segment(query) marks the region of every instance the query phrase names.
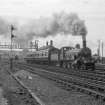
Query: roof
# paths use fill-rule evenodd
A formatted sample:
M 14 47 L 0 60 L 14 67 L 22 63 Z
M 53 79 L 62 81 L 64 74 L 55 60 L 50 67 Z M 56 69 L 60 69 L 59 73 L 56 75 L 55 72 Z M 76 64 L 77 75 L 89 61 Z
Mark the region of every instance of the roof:
M 69 46 L 64 46 L 61 48 L 73 48 L 75 47 Z
M 51 49 L 55 49 L 59 50 L 59 49 L 53 46 L 49 45 L 48 46 L 44 46 L 39 48 L 38 51 L 42 50 L 46 50 L 49 49 L 47 50 Z

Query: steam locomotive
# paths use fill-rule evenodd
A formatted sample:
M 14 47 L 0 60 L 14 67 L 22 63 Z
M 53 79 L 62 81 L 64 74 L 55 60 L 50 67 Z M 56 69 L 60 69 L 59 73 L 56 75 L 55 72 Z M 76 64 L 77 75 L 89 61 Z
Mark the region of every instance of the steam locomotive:
M 90 50 L 87 46 L 86 48 L 86 40 L 83 40 L 83 48 L 80 48 L 80 47 L 77 43 L 76 47 L 72 47 L 68 46 L 63 47 L 60 49 L 54 47 L 53 45 L 53 41 L 51 39 L 50 44 L 49 46 L 47 41 L 47 43 L 46 46 L 39 48 L 37 51 L 29 53 L 30 54 L 26 54 L 28 55 L 24 58 L 27 63 L 39 63 L 37 64 L 41 63 L 39 64 L 59 65 L 60 67 L 67 68 L 79 69 L 83 69 L 87 70 L 90 69 L 94 70 L 95 68 L 95 63 L 92 58 L 91 48 Z

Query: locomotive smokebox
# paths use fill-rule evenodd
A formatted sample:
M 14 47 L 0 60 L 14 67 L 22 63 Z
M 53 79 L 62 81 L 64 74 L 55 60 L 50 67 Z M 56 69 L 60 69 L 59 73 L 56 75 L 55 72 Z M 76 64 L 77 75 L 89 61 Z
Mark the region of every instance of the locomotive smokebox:
M 86 35 L 82 35 L 83 47 L 84 48 L 86 48 Z
M 50 40 L 50 46 L 53 46 L 53 42 L 54 41 Z

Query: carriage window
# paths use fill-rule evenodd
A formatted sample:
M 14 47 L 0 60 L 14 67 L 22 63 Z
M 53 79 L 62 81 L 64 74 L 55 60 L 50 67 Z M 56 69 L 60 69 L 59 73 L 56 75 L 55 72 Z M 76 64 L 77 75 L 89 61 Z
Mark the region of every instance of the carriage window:
M 45 56 L 47 56 L 47 52 L 45 52 Z

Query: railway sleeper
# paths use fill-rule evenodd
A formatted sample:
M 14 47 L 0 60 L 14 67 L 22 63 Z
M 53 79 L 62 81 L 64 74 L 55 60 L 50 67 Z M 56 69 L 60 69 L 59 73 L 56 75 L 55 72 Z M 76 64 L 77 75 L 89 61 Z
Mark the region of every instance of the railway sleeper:
M 100 79 L 98 78 L 99 81 L 104 81 L 105 83 L 105 79 L 103 78 Z
M 95 98 L 98 99 L 101 97 L 97 94 Z
M 84 93 L 84 88 L 83 90 L 81 87 L 80 92 Z
M 97 88 L 93 86 L 86 84 L 78 84 L 76 85 L 82 86 L 86 88 L 89 88 L 93 90 L 97 90 Z
M 80 92 L 84 93 L 85 90 L 81 88 L 80 91 Z
M 67 85 L 66 90 L 70 91 L 71 90 L 76 90 L 76 87 L 71 84 L 72 85 L 68 84 L 70 85 Z
M 105 101 L 105 97 L 102 96 L 98 94 L 97 93 L 95 97 L 96 99 L 100 99 L 104 101 Z
M 100 88 L 100 91 L 104 91 L 105 89 L 103 89 L 96 85 L 96 86 L 97 87 L 94 86 L 89 83 L 87 84 L 78 83 L 80 84 L 76 83 L 77 84 L 82 86 L 85 85 L 83 86 L 88 87 L 92 89 L 97 90 L 95 89 L 97 88 L 95 87 Z M 89 84 L 89 85 L 88 86 L 88 84 Z
M 84 89 L 84 93 L 90 95 L 92 94 L 92 92 L 85 90 Z
M 57 83 L 62 83 L 61 80 L 58 80 Z
M 99 87 L 91 86 L 86 86 L 89 88 L 93 90 L 101 92 L 105 92 L 105 89 Z
M 78 91 L 79 91 L 82 89 L 80 88 L 75 89 Z
M 105 97 L 103 97 L 103 101 L 105 102 Z
M 73 87 L 71 88 L 84 93 L 92 96 L 99 99 L 99 98 L 105 101 L 105 97 L 102 96 L 97 93 L 96 93 L 89 91 L 86 90 L 78 87 L 72 86 Z M 91 86 L 90 90 L 91 89 L 97 90 L 97 88 L 96 88 L 92 86 Z M 90 87 L 85 87 L 88 88 Z M 101 91 L 103 91 L 102 89 Z M 101 88 L 100 87 L 100 89 L 101 89 Z
M 65 84 L 65 88 L 68 89 L 71 87 L 67 85 L 69 84 Z
M 62 85 L 66 87 L 67 84 L 66 83 L 62 83 Z
M 105 92 L 105 89 L 101 88 L 98 88 L 98 91 L 103 92 Z
M 95 93 L 90 94 L 97 99 L 99 99 L 105 101 L 105 97 Z
M 91 92 L 91 96 L 96 97 L 98 94 Z
M 105 97 L 102 96 L 97 94 L 95 98 L 97 99 L 101 99 L 101 100 L 105 101 Z
M 67 91 L 71 91 L 73 89 L 71 88 L 66 88 Z
M 103 89 L 98 87 L 87 85 L 85 85 L 85 87 L 93 90 L 103 92 L 105 90 Z

